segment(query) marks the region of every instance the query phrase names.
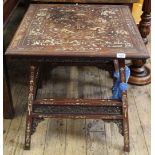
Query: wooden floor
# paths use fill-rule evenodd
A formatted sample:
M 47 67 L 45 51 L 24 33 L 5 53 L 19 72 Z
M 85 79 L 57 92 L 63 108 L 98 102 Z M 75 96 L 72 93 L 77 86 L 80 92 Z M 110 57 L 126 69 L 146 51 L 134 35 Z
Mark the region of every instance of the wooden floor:
M 150 154 L 150 148 L 151 146 L 150 141 L 151 131 L 150 126 L 151 116 L 150 85 L 144 86 L 135 86 L 129 85 L 128 95 L 129 113 L 130 137 L 130 146 L 131 148 L 130 153 L 123 153 L 123 136 L 118 132 L 118 128 L 116 124 L 103 122 L 102 120 L 90 120 L 52 119 L 46 119 L 39 124 L 36 131 L 32 137 L 31 150 L 27 151 L 23 150 L 25 129 L 25 115 L 27 99 L 28 88 L 27 86 L 28 72 L 27 64 L 24 65 L 24 69 L 19 67 L 24 63 L 18 62 L 11 62 L 9 69 L 9 73 L 11 74 L 11 86 L 13 97 L 13 101 L 16 112 L 15 118 L 11 120 L 4 119 L 4 155 L 121 155 L 125 154 L 134 155 L 146 155 Z M 52 96 L 56 98 L 64 97 L 69 98 L 107 98 L 111 96 L 112 79 L 110 78 L 108 73 L 95 67 L 76 67 L 57 67 L 51 70 L 44 83 L 43 84 L 43 88 L 38 91 L 38 97 L 43 96 L 47 97 Z M 148 66 L 150 66 L 150 62 L 148 61 Z

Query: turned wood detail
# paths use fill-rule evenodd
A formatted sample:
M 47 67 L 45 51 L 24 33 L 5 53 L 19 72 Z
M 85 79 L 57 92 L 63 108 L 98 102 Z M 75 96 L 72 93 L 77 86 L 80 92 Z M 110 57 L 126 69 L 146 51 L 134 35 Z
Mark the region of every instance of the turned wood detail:
M 136 59 L 138 60 L 132 60 L 132 65 L 130 67 L 131 71 L 131 75 L 129 81 L 129 83 L 137 85 L 142 85 L 149 84 L 151 81 L 150 69 L 148 67 L 144 66 L 146 61 L 147 60 Z M 144 44 L 146 44 L 148 43 L 148 39 L 147 36 L 148 36 L 150 32 L 151 20 L 151 0 L 144 0 L 143 6 L 142 10 L 143 12 L 141 16 L 141 20 L 139 24 L 139 30 L 144 42 Z
M 150 32 L 151 20 L 151 0 L 144 0 L 143 7 L 142 9 L 143 13 L 141 16 L 141 20 L 139 24 L 139 30 L 143 39 L 144 43 L 147 44 L 148 42 L 147 36 L 148 36 Z

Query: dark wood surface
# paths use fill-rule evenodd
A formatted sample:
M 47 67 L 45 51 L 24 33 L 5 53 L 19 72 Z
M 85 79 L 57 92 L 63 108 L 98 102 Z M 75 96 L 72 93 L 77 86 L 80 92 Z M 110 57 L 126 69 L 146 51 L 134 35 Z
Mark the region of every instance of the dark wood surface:
M 137 85 L 145 85 L 150 83 L 151 81 L 151 72 L 149 68 L 145 66 L 145 62 L 147 62 L 140 59 L 138 59 L 133 61 L 132 60 L 132 65 L 130 66 L 131 70 L 131 75 L 129 81 L 129 83 Z M 141 18 L 141 20 L 139 24 L 139 30 L 145 44 L 147 44 L 148 40 L 148 38 L 147 38 L 150 32 L 151 20 L 151 0 L 144 0 L 142 11 L 143 11 Z
M 30 0 L 33 2 L 45 2 L 43 3 L 48 2 L 54 2 L 59 3 L 57 2 L 68 3 L 135 3 L 140 1 L 138 0 Z
M 65 5 L 61 4 L 59 5 L 55 5 L 51 4 L 47 5 L 42 4 L 30 5 L 30 6 L 11 44 L 7 50 L 5 55 L 28 56 L 70 56 L 74 57 L 78 56 L 85 57 L 90 57 L 117 58 L 117 53 L 124 53 L 128 59 L 131 58 L 148 58 L 149 56 L 143 42 L 139 32 L 130 12 L 129 8 L 127 6 L 115 5 Z
M 3 18 L 4 26 L 6 24 L 9 18 L 9 16 L 13 13 L 13 9 L 14 11 L 16 7 L 19 2 L 19 0 L 4 0 L 3 3 Z
M 3 16 L 4 14 L 3 36 L 4 40 L 3 49 L 3 53 L 5 53 L 5 51 L 11 41 L 14 34 L 17 29 L 23 15 L 26 9 L 26 7 L 24 7 L 21 5 L 17 5 L 17 7 L 16 8 L 16 3 L 13 4 L 12 2 L 16 2 L 14 1 L 9 0 L 9 3 L 8 1 L 4 1 L 4 6 L 3 4 L 4 9 Z M 4 69 L 3 76 L 3 108 L 4 106 L 3 110 L 4 118 L 13 118 L 14 114 L 14 110 L 12 100 L 10 85 L 10 83 L 8 71 L 8 67 L 9 63 L 7 64 L 5 57 L 4 55 L 3 64 L 3 71 Z M 7 10 L 10 8 L 12 8 L 12 10 Z M 9 16 L 8 16 L 9 15 L 4 13 L 10 13 Z M 9 8 L 6 6 L 10 5 Z M 12 12 L 7 12 L 10 11 Z M 7 15 L 7 18 L 4 17 L 6 17 Z M 11 1 L 11 4 L 10 3 Z
M 15 113 L 14 114 L 14 109 L 12 99 L 10 87 L 10 81 L 9 79 L 7 67 L 5 59 L 4 60 L 4 65 L 3 70 L 4 68 L 3 73 L 3 112 L 4 118 L 13 118 Z
M 12 100 L 11 92 L 10 87 L 10 83 L 9 79 L 7 66 L 5 58 L 5 55 L 3 61 L 4 61 L 3 66 L 3 114 L 4 118 L 13 118 L 14 114 L 14 110 Z M 9 18 L 15 9 L 19 1 L 20 0 L 4 0 L 3 3 L 3 20 L 4 30 L 6 26 L 9 19 Z M 3 54 L 5 51 L 5 42 L 4 45 L 4 49 Z M 8 38 L 7 40 L 9 40 Z

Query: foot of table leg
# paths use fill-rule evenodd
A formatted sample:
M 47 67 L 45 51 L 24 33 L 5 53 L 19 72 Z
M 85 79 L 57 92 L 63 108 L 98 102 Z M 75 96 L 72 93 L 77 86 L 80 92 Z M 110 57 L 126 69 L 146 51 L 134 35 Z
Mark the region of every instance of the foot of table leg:
M 124 129 L 123 127 L 124 131 L 124 150 L 125 152 L 129 152 L 130 151 L 129 142 L 129 131 L 128 120 L 124 120 L 124 124 L 123 122 L 124 125 Z
M 26 145 L 24 148 L 24 150 L 30 150 L 30 146 L 27 147 Z
M 129 130 L 128 115 L 128 106 L 126 102 L 127 102 L 127 98 L 126 100 L 125 98 L 126 101 L 124 102 L 123 100 L 123 112 L 124 116 L 123 121 L 123 127 L 124 141 L 124 150 L 125 152 L 129 152 L 130 151 L 129 142 Z
M 150 83 L 151 81 L 150 69 L 148 67 L 144 66 L 145 62 L 144 60 L 134 60 L 133 59 L 132 64 L 133 65 L 129 66 L 131 71 L 131 74 L 128 82 L 131 84 L 138 85 L 145 85 Z
M 32 123 L 32 118 L 29 117 L 27 113 L 26 129 L 25 134 L 25 144 L 24 149 L 26 150 L 30 150 L 31 138 L 31 134 L 32 126 L 31 121 Z

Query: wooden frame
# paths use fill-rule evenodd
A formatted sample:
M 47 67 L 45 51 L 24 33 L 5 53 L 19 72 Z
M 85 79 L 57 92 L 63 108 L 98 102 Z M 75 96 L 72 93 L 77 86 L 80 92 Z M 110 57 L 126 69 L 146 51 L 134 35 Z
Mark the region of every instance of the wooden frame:
M 111 121 L 116 120 L 120 121 L 122 125 L 120 131 L 122 131 L 121 133 L 124 137 L 124 151 L 130 152 L 129 151 L 129 132 L 128 113 L 127 94 L 127 90 L 122 93 L 122 100 L 102 99 L 52 99 L 54 98 L 47 99 L 43 99 L 37 100 L 36 97 L 37 90 L 38 86 L 39 72 L 39 66 L 35 64 L 36 65 L 32 64 L 30 67 L 30 71 L 29 92 L 28 98 L 27 113 L 26 125 L 25 138 L 25 149 L 30 149 L 31 140 L 31 136 L 34 132 L 36 129 L 38 123 L 45 118 L 64 118 L 85 119 L 96 119 L 109 120 Z M 125 59 L 121 59 L 117 61 L 116 60 L 121 77 L 121 82 L 125 82 Z M 65 109 L 68 106 L 70 110 L 71 108 L 71 112 L 66 113 L 62 112 L 52 113 L 52 109 L 51 111 L 50 108 L 60 107 Z M 120 113 L 112 114 L 108 114 L 104 108 L 108 108 L 107 107 L 113 108 L 120 107 L 120 109 L 122 109 Z M 86 108 L 90 108 L 88 112 L 83 110 L 80 114 L 77 110 L 72 110 L 73 107 L 80 108 L 84 107 Z M 97 111 L 93 111 L 96 107 L 103 108 L 103 113 L 102 114 Z M 48 106 L 49 112 L 48 112 L 46 108 L 47 108 Z
M 10 15 L 11 17 L 11 15 L 16 8 L 19 2 L 19 0 L 4 0 L 3 3 L 3 7 L 4 11 L 3 14 L 3 18 L 4 26 L 5 26 L 9 18 Z

